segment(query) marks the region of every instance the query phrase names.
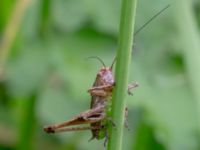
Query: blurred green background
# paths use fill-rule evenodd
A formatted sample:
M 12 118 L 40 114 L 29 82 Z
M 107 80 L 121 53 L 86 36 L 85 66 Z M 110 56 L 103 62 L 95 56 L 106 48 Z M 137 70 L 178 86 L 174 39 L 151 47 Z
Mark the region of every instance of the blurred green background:
M 43 132 L 43 125 L 65 121 L 77 114 L 89 108 L 90 102 L 90 96 L 86 91 L 90 88 L 101 65 L 95 60 L 85 60 L 90 56 L 97 56 L 103 59 L 107 65 L 111 64 L 116 53 L 120 10 L 120 0 L 0 0 L 0 124 L 0 150 L 40 150 L 44 149 L 53 150 L 90 150 L 94 149 L 103 150 L 103 141 L 96 140 L 88 142 L 91 136 L 90 131 L 65 133 L 61 134 L 49 135 Z M 124 130 L 123 150 L 196 150 L 200 149 L 198 132 L 200 128 L 198 124 L 200 107 L 200 43 L 199 33 L 200 19 L 200 0 L 176 0 L 172 1 L 166 0 L 139 0 L 137 9 L 135 30 L 139 29 L 150 18 L 167 5 L 171 4 L 170 8 L 164 12 L 152 22 L 135 37 L 132 61 L 130 71 L 130 81 L 137 81 L 141 86 L 134 91 L 134 96 L 126 96 L 129 110 L 129 126 L 131 130 Z

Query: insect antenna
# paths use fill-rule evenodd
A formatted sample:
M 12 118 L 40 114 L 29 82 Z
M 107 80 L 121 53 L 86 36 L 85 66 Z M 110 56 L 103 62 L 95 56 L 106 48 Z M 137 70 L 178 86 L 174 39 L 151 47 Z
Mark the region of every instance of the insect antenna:
M 137 30 L 134 32 L 134 37 L 136 35 L 142 30 L 150 23 L 163 12 L 168 8 L 170 7 L 170 4 L 168 5 L 161 10 L 153 16 L 143 25 Z
M 116 62 L 116 55 L 110 67 L 111 71 L 113 67 L 115 62 Z
M 99 61 L 106 69 L 106 66 L 102 59 L 98 58 L 100 57 L 95 56 L 92 56 L 87 58 L 88 59 L 95 59 L 99 60 Z
M 134 36 L 135 36 L 142 30 L 150 23 L 157 17 L 167 9 L 170 7 L 170 4 L 169 4 L 161 10 L 149 19 L 147 22 L 134 32 Z M 116 57 L 115 57 L 112 63 L 110 69 L 111 67 L 111 71 L 113 67 L 115 62 L 116 62 Z

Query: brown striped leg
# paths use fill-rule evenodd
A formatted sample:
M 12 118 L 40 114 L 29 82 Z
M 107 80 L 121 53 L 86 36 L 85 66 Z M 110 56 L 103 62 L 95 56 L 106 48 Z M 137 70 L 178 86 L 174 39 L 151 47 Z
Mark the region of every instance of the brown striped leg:
M 44 131 L 48 133 L 53 133 L 57 131 L 55 130 L 60 130 L 60 129 L 68 126 L 84 124 L 89 124 L 98 122 L 104 119 L 105 116 L 104 111 L 104 106 L 101 106 L 94 108 L 86 111 L 78 115 L 72 119 L 62 123 L 58 124 L 51 125 L 44 127 Z

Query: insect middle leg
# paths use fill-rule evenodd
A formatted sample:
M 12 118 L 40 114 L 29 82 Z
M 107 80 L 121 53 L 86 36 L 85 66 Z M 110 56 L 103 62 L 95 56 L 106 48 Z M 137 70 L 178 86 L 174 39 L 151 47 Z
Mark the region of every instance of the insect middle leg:
M 129 131 L 130 130 L 128 124 L 128 108 L 126 106 L 125 111 L 125 118 L 124 123 L 125 129 L 126 127 Z
M 88 92 L 93 95 L 100 96 L 106 96 L 108 91 L 112 91 L 112 90 L 114 86 L 114 84 L 110 84 L 112 85 L 106 85 L 96 86 L 89 89 Z
M 106 132 L 104 144 L 104 146 L 105 148 L 107 144 L 109 139 L 109 133 L 107 129 Z

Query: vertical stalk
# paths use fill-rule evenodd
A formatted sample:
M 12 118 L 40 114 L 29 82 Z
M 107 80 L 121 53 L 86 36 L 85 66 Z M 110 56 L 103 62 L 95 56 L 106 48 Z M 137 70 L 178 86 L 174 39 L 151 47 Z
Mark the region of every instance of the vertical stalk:
M 51 0 L 42 0 L 41 3 L 41 9 L 40 14 L 41 14 L 40 18 L 39 31 L 40 34 L 42 38 L 45 38 L 46 37 L 46 33 L 49 31 L 50 23 L 50 14 Z
M 35 103 L 36 97 L 34 94 L 33 96 L 29 96 L 31 97 L 27 99 L 19 99 L 20 103 L 20 107 L 19 108 L 21 109 L 19 123 L 19 133 L 17 150 L 30 150 L 34 148 L 32 146 L 33 142 L 33 137 L 35 122 Z
M 27 8 L 30 1 L 31 0 L 17 0 L 13 11 L 11 16 L 5 29 L 3 34 L 2 39 L 0 43 L 0 75 L 2 71 L 6 61 L 9 54 L 10 49 L 17 33 L 19 26 L 23 16 L 25 13 L 26 8 Z
M 124 112 L 126 103 L 125 98 L 126 93 L 127 95 L 128 76 L 129 72 L 129 66 L 131 58 L 132 51 L 132 47 L 134 28 L 135 19 L 136 7 L 137 0 L 122 0 L 121 15 L 120 21 L 119 42 L 117 53 L 116 71 L 115 73 L 116 87 L 114 91 L 112 107 L 112 118 L 115 124 L 117 129 L 116 130 L 111 127 L 110 128 L 110 139 L 108 145 L 108 150 L 121 150 L 122 148 L 122 142 L 124 123 Z
M 200 39 L 199 32 L 195 18 L 192 8 L 193 8 L 192 3 L 194 1 L 182 0 L 176 0 L 174 13 L 175 13 L 177 26 L 179 30 L 180 34 L 180 39 L 182 43 L 183 55 L 184 60 L 186 67 L 186 69 L 190 83 L 191 88 L 194 94 L 195 98 L 197 102 L 198 120 L 198 129 L 200 134 L 200 91 L 199 93 L 200 85 L 200 57 Z
M 13 42 L 17 34 L 17 32 L 20 26 L 20 24 L 25 13 L 28 7 L 31 0 L 17 0 L 15 4 L 15 6 L 10 18 L 4 30 L 2 38 L 0 45 L 0 81 L 1 79 L 1 75 L 3 74 L 5 65 L 6 62 L 10 52 L 10 50 L 12 47 Z M 34 121 L 34 108 L 35 98 L 34 96 L 29 99 L 22 100 L 21 103 L 21 107 L 22 113 L 19 120 L 20 120 L 19 139 L 17 149 L 22 150 L 32 149 L 31 142 L 32 142 L 32 138 Z

